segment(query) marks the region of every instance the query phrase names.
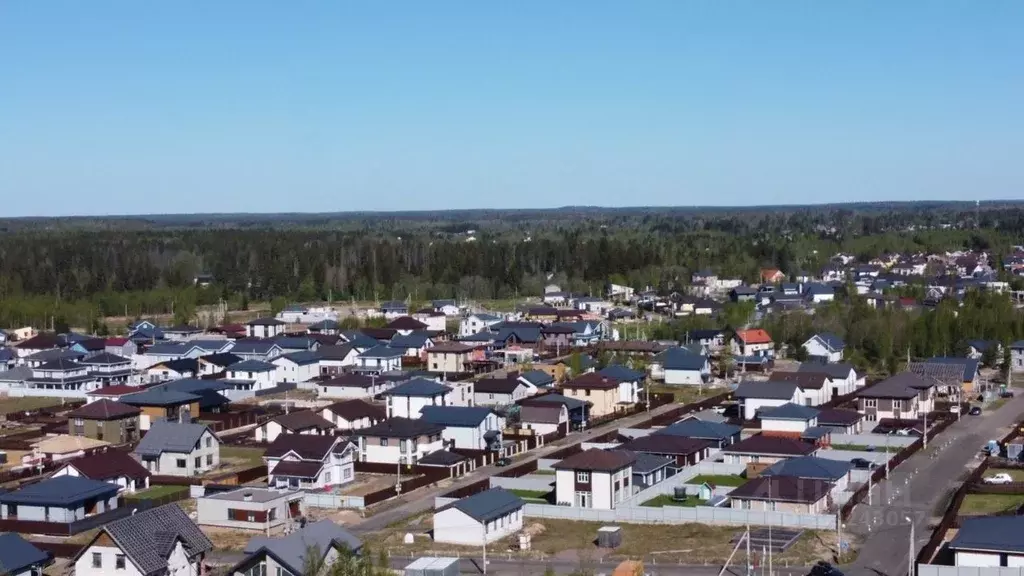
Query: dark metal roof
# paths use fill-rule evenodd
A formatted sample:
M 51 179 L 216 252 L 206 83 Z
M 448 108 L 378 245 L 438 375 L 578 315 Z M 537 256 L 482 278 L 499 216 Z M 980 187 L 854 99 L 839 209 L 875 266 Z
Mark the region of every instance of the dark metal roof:
M 257 360 L 245 360 L 229 366 L 229 370 L 232 372 L 269 372 L 276 371 L 277 366 L 271 363 Z
M 506 378 L 502 379 L 496 378 L 486 378 L 474 382 L 474 392 L 484 393 L 512 394 L 519 386 L 526 386 L 517 378 Z
M 388 396 L 403 396 L 426 397 L 434 396 L 444 394 L 451 392 L 451 388 L 438 382 L 421 378 L 414 378 L 383 393 Z
M 109 450 L 104 452 L 81 457 L 65 462 L 65 465 L 73 466 L 83 476 L 90 479 L 105 481 L 115 479 L 122 476 L 137 479 L 141 479 L 150 476 L 149 472 L 137 461 L 127 453 L 120 450 Z
M 636 454 L 623 450 L 604 450 L 592 448 L 568 457 L 554 464 L 552 468 L 559 469 L 582 470 L 609 472 L 616 471 L 631 465 L 636 459 Z
M 103 529 L 115 542 L 121 550 L 139 569 L 142 574 L 147 576 L 167 570 L 169 556 L 177 539 L 181 540 L 188 556 L 192 558 L 213 549 L 213 544 L 200 529 L 177 504 L 172 503 L 131 515 L 108 524 Z M 89 546 L 85 546 L 79 554 L 83 554 Z
M 404 353 L 402 350 L 391 348 L 385 345 L 379 345 L 365 351 L 358 356 L 361 358 L 393 358 L 402 356 Z
M 7 504 L 20 504 L 34 506 L 68 507 L 88 499 L 98 497 L 108 497 L 116 494 L 119 488 L 113 484 L 81 477 L 65 475 L 44 479 L 11 492 L 0 494 L 0 503 Z
M 110 420 L 128 417 L 135 416 L 141 413 L 141 409 L 137 407 L 106 399 L 101 399 L 86 404 L 68 413 L 67 418 L 77 418 L 93 420 Z
M 788 400 L 793 398 L 797 388 L 797 384 L 792 382 L 772 381 L 742 381 L 733 394 L 735 398 L 777 399 Z
M 702 370 L 708 361 L 707 357 L 692 352 L 684 348 L 678 347 L 673 347 L 662 352 L 659 356 L 666 370 L 684 370 L 697 371 Z
M 525 506 L 525 501 L 518 496 L 500 487 L 496 487 L 453 502 L 445 508 L 438 510 L 435 514 L 449 507 L 457 509 L 481 523 L 486 523 L 506 515 Z
M 647 453 L 638 453 L 632 468 L 634 473 L 647 474 L 666 467 L 674 463 L 671 459 Z
M 822 364 L 811 362 L 804 362 L 797 369 L 797 373 L 821 373 L 826 375 L 831 379 L 845 379 L 849 377 L 851 371 L 856 372 L 853 366 L 848 363 L 830 363 Z
M 966 550 L 985 551 L 997 553 L 1024 553 L 1024 540 L 1020 537 L 1024 529 L 1024 516 L 991 516 L 966 518 L 961 521 L 959 530 L 948 546 L 951 550 Z
M 420 420 L 444 426 L 463 427 L 475 427 L 480 425 L 493 411 L 487 408 L 463 406 L 424 406 L 420 411 Z
M 266 448 L 265 456 L 269 458 L 280 458 L 292 451 L 304 460 L 322 460 L 330 454 L 336 443 L 348 441 L 343 438 L 324 435 L 305 435 L 286 433 L 282 433 Z
M 386 327 L 395 330 L 408 330 L 412 331 L 419 330 L 427 329 L 427 324 L 426 324 L 408 316 L 402 316 L 390 322 Z
M 364 418 L 368 418 L 374 421 L 384 420 L 386 417 L 386 410 L 381 406 L 375 405 L 360 399 L 353 399 L 335 403 L 323 408 L 330 411 L 334 414 L 347 420 L 352 421 Z
M 646 377 L 644 373 L 626 367 L 619 364 L 612 364 L 597 372 L 604 377 L 622 382 L 634 382 L 643 380 Z
M 724 447 L 722 451 L 728 453 L 797 456 L 808 455 L 816 451 L 817 447 L 811 443 L 793 439 L 786 437 L 757 434 L 734 444 Z
M 274 476 L 289 476 L 303 478 L 315 478 L 323 467 L 325 462 L 312 460 L 304 461 L 292 461 L 284 460 L 275 465 L 272 472 L 270 474 Z
M 190 453 L 195 447 L 204 433 L 210 431 L 205 424 L 174 422 L 159 420 L 152 423 L 149 429 L 135 448 L 134 453 L 147 456 L 158 456 L 164 452 L 183 453 Z
M 300 574 L 304 572 L 304 567 L 314 560 L 305 558 L 311 550 L 317 550 L 322 558 L 331 548 L 343 548 L 354 552 L 362 547 L 361 541 L 347 530 L 326 519 L 307 525 L 301 529 L 286 536 L 273 538 L 262 536 L 253 537 L 243 550 L 249 557 L 229 571 L 232 575 L 254 557 L 264 553 L 272 557 L 291 573 Z
M 780 501 L 802 503 L 815 503 L 828 495 L 832 487 L 831 482 L 815 479 L 807 479 L 784 476 L 762 476 L 751 480 L 733 490 L 728 496 L 735 499 L 764 500 Z
M 392 438 L 410 438 L 420 436 L 427 436 L 439 434 L 444 430 L 443 426 L 418 419 L 398 418 L 391 418 L 366 428 L 359 429 L 356 433 L 361 436 L 366 436 Z
M 315 412 L 310 410 L 306 410 L 280 415 L 270 420 L 279 424 L 285 429 L 295 432 L 299 432 L 310 429 L 329 430 L 334 430 L 334 424 L 328 421 Z
M 105 352 L 94 356 L 92 356 L 83 358 L 80 362 L 87 365 L 105 365 L 130 364 L 132 360 L 115 354 Z
M 438 450 L 428 454 L 420 459 L 417 464 L 425 466 L 453 466 L 461 462 L 469 459 L 470 457 L 446 450 Z
M 784 382 L 789 382 L 795 384 L 800 388 L 804 390 L 821 390 L 827 383 L 829 376 L 821 371 L 799 371 L 795 372 L 789 371 L 775 371 L 771 376 L 771 381 Z
M 181 392 L 161 386 L 152 388 L 139 392 L 123 396 L 119 399 L 123 403 L 135 406 L 169 406 L 187 404 L 199 400 L 199 396 L 189 393 Z
M 760 476 L 788 476 L 802 478 L 819 479 L 834 482 L 847 475 L 853 467 L 850 462 L 810 456 L 783 459 L 761 472 Z
M 652 435 L 673 435 L 701 439 L 709 439 L 719 441 L 732 437 L 740 433 L 741 428 L 735 425 L 705 421 L 694 418 L 690 418 L 675 423 L 653 433 Z
M 16 575 L 25 572 L 34 567 L 41 567 L 49 562 L 51 558 L 49 554 L 39 549 L 20 535 L 15 533 L 0 534 L 0 569 L 2 573 Z
M 817 409 L 807 406 L 798 405 L 790 402 L 777 407 L 771 407 L 761 410 L 760 415 L 761 419 L 790 420 L 808 421 L 816 417 L 820 413 Z
M 667 434 L 652 434 L 645 436 L 638 437 L 620 446 L 622 449 L 640 453 L 685 455 L 692 454 L 715 445 L 712 440 L 692 438 Z
M 851 410 L 833 409 L 830 409 L 819 412 L 818 417 L 818 426 L 846 426 L 854 424 L 863 419 L 863 415 L 856 411 Z

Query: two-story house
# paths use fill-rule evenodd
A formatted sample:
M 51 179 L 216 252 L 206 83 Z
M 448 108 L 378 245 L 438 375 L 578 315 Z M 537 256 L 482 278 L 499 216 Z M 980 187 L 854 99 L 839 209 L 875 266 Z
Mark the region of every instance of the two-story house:
M 502 431 L 505 426 L 505 419 L 490 409 L 482 407 L 456 406 L 425 406 L 421 409 L 420 420 L 444 427 L 442 435 L 447 448 L 499 451 L 502 445 Z
M 350 483 L 354 478 L 355 446 L 347 439 L 335 436 L 325 436 L 289 434 L 280 434 L 268 447 L 263 457 L 268 469 L 268 486 L 281 488 L 304 489 L 322 489 L 326 487 Z
M 68 421 L 68 434 L 72 436 L 82 436 L 118 444 L 130 443 L 139 440 L 141 428 L 139 421 L 142 410 L 137 407 L 106 399 L 101 399 L 86 404 L 66 414 Z
M 841 362 L 845 348 L 845 342 L 838 336 L 832 333 L 823 332 L 811 336 L 802 346 L 806 352 L 809 358 L 818 360 L 827 363 Z
M 389 347 L 385 345 L 378 345 L 359 354 L 356 358 L 356 363 L 352 369 L 361 373 L 368 374 L 380 374 L 400 370 L 402 366 L 402 358 L 404 354 L 403 350 Z
M 227 380 L 235 390 L 250 391 L 255 392 L 272 388 L 277 384 L 276 380 L 278 369 L 276 364 L 269 362 L 257 360 L 243 360 L 226 368 Z
M 312 410 L 304 410 L 279 415 L 257 426 L 255 430 L 255 437 L 258 442 L 273 442 L 280 434 L 315 435 L 331 435 L 335 429 L 334 423 L 323 418 L 316 412 Z
M 359 444 L 359 460 L 367 462 L 414 464 L 425 455 L 443 449 L 443 435 L 444 427 L 421 419 L 397 418 L 390 418 L 371 426 L 361 429 L 357 433 Z
M 731 351 L 734 356 L 752 357 L 774 357 L 774 343 L 768 332 L 762 329 L 749 329 L 745 330 L 737 330 L 731 340 Z
M 182 419 L 189 421 L 200 414 L 200 395 L 175 390 L 160 386 L 133 393 L 120 396 L 118 402 L 140 408 L 141 412 L 139 419 L 140 428 L 144 431 L 150 429 L 153 423 L 163 420 L 175 421 Z
M 763 409 L 777 407 L 787 403 L 799 403 L 798 386 L 792 382 L 778 381 L 748 381 L 741 382 L 732 395 L 741 402 L 741 414 L 745 420 L 751 420 L 757 417 L 758 413 Z
M 257 318 L 246 323 L 246 336 L 250 338 L 272 338 L 285 332 L 287 327 L 286 323 L 275 318 Z
M 386 409 L 378 404 L 373 404 L 361 399 L 351 399 L 334 403 L 322 408 L 320 414 L 326 420 L 334 424 L 337 429 L 344 430 L 356 430 L 370 426 L 386 419 Z
M 214 469 L 220 464 L 220 440 L 206 425 L 187 422 L 157 421 L 153 423 L 133 452 L 142 462 L 148 471 L 154 474 L 192 477 Z
M 895 375 L 857 393 L 858 410 L 864 415 L 864 421 L 873 422 L 886 418 L 900 420 L 917 420 L 922 413 L 927 413 L 933 410 L 937 382 L 909 372 L 904 372 Z
M 76 458 L 68 461 L 51 474 L 52 477 L 67 475 L 86 478 L 91 480 L 107 482 L 116 485 L 121 493 L 132 493 L 149 488 L 150 473 L 136 460 L 126 452 L 119 450 L 107 450 Z
M 484 313 L 478 313 L 468 316 L 460 321 L 459 331 L 458 336 L 462 338 L 476 334 L 481 332 L 490 330 L 492 327 L 502 322 L 502 318 L 496 315 Z
M 552 465 L 556 472 L 556 502 L 561 505 L 583 508 L 612 509 L 632 497 L 632 466 L 636 459 L 636 454 L 623 450 L 604 450 L 593 448 L 574 454 Z
M 340 558 L 342 553 L 358 556 L 362 547 L 361 541 L 345 529 L 328 520 L 305 524 L 302 528 L 282 537 L 258 536 L 252 538 L 243 550 L 245 557 L 225 573 L 231 576 L 284 576 L 305 574 L 309 573 L 311 565 L 325 568 L 314 573 L 324 572 Z
M 421 409 L 425 406 L 442 406 L 452 404 L 449 397 L 453 389 L 449 386 L 423 378 L 414 378 L 384 392 L 388 418 L 419 418 Z
M 229 351 L 243 360 L 254 360 L 264 362 L 269 362 L 284 353 L 280 345 L 276 342 L 272 340 L 243 340 L 235 343 Z
M 451 374 L 457 374 L 467 372 L 467 366 L 476 347 L 460 342 L 449 341 L 437 343 L 427 350 L 427 370 L 434 373 Z

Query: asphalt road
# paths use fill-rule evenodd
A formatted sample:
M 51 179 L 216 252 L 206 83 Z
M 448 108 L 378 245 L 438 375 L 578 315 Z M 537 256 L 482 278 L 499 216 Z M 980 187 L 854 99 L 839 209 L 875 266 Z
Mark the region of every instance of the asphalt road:
M 1020 395 L 995 411 L 978 416 L 964 416 L 932 441 L 929 446 L 893 470 L 891 478 L 875 488 L 871 506 L 866 501 L 856 507 L 847 525 L 849 531 L 866 538 L 854 563 L 844 572 L 854 576 L 894 576 L 907 574 L 910 551 L 910 519 L 914 526 L 914 557 L 930 538 L 929 521 L 935 516 L 941 516 L 946 511 L 935 508 L 946 500 L 945 496 L 957 488 L 964 474 L 981 462 L 976 457 L 983 445 L 992 439 L 1001 439 L 1013 426 L 1024 409 L 1024 395 Z
M 380 530 L 396 522 L 416 515 L 433 508 L 435 497 L 494 475 L 503 469 L 492 465 L 479 468 L 450 485 L 442 488 L 422 488 L 406 495 L 400 496 L 397 500 L 401 504 L 392 505 L 357 524 L 352 525 L 349 529 L 358 534 Z M 544 457 L 559 449 L 584 442 L 613 430 L 632 426 L 652 416 L 667 412 L 679 406 L 675 404 L 668 404 L 643 413 L 612 421 L 581 433 L 572 433 L 565 438 L 529 452 L 513 461 L 513 466 Z

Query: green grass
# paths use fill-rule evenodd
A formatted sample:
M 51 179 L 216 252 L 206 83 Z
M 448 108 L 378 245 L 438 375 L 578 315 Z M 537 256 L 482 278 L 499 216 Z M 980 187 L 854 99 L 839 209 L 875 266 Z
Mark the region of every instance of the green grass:
M 159 486 L 155 486 L 143 491 L 138 492 L 131 496 L 132 498 L 140 500 L 152 499 L 156 499 L 181 492 L 185 492 L 189 491 L 189 486 L 161 485 Z
M 741 476 L 735 475 L 699 475 L 687 481 L 687 484 L 698 484 L 706 483 L 718 486 L 729 486 L 731 487 L 740 486 L 746 483 L 747 479 Z
M 859 445 L 851 444 L 832 444 L 831 448 L 835 450 L 858 451 L 869 451 L 878 452 L 897 453 L 905 447 L 891 445 L 887 447 L 884 444 L 876 446 Z
M 543 491 L 537 490 L 513 489 L 508 489 L 508 491 L 520 497 L 529 502 L 542 503 L 548 503 L 548 497 L 552 490 Z
M 543 470 L 537 470 L 531 473 L 531 474 L 540 475 L 549 475 L 553 476 L 557 474 L 556 473 L 555 471 L 550 469 L 547 469 Z
M 61 406 L 62 398 L 44 397 L 30 397 L 9 397 L 0 399 L 0 415 L 4 415 L 19 412 L 35 410 L 40 408 L 55 407 Z
M 255 465 L 263 463 L 262 457 L 265 452 L 263 448 L 236 446 L 222 446 L 220 452 L 221 458 L 227 458 L 244 460 Z
M 641 504 L 641 506 L 652 507 L 677 506 L 680 507 L 694 507 L 703 505 L 707 502 L 695 496 L 689 495 L 682 501 L 677 501 L 670 495 L 666 494 L 662 494 Z
M 967 494 L 959 511 L 959 515 L 987 515 L 1000 512 L 1013 511 L 1024 503 L 1024 494 Z
M 1004 473 L 1009 475 L 1017 482 L 1024 482 L 1024 469 L 1014 469 L 994 468 L 990 468 L 985 471 L 984 477 L 993 476 L 997 474 Z

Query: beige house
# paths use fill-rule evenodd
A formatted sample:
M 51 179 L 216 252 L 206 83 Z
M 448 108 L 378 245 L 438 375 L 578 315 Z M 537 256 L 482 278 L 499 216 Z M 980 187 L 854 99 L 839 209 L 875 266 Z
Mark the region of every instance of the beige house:
M 427 369 L 433 373 L 455 374 L 467 372 L 467 365 L 471 358 L 474 347 L 460 342 L 440 342 L 427 350 Z
M 731 508 L 758 511 L 774 511 L 798 514 L 822 514 L 827 512 L 832 505 L 831 492 L 832 484 L 824 480 L 801 478 L 789 476 L 762 476 L 751 480 L 729 493 Z
M 596 372 L 590 372 L 577 377 L 563 384 L 561 392 L 567 397 L 590 403 L 591 407 L 589 414 L 592 418 L 630 409 L 635 404 L 637 383 L 630 381 L 624 381 Z

